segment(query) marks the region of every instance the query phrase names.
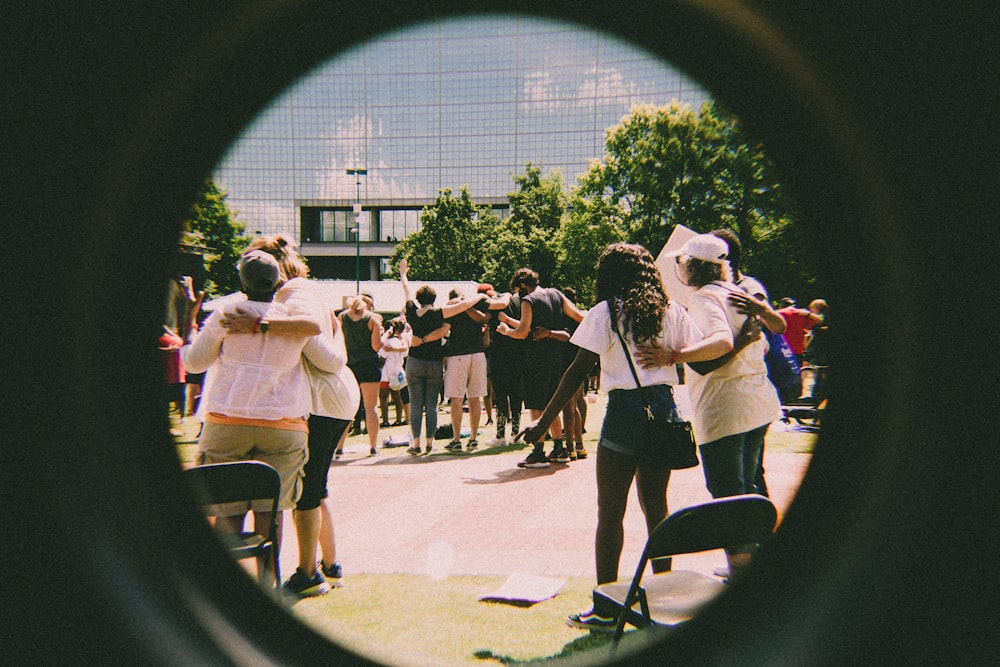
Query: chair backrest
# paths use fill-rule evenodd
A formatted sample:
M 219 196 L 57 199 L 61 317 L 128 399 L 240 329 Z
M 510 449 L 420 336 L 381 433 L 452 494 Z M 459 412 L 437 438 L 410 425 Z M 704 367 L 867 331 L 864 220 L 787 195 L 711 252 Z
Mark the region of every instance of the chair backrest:
M 228 463 L 211 464 L 193 467 L 184 471 L 184 477 L 189 483 L 196 502 L 202 505 L 265 499 L 272 499 L 272 511 L 276 512 L 280 493 L 281 481 L 278 472 L 266 463 L 258 461 L 241 461 Z
M 655 528 L 646 545 L 646 557 L 651 559 L 674 555 L 700 552 L 752 543 L 759 543 L 771 535 L 777 520 L 777 513 L 773 504 L 765 497 L 754 494 L 718 498 L 706 503 L 684 508 L 668 516 Z

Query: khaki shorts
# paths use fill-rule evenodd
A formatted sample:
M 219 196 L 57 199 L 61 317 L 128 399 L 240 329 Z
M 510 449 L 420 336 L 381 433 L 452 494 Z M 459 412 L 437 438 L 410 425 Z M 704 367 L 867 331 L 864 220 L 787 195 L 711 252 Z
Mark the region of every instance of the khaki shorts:
M 279 500 L 279 510 L 293 509 L 301 494 L 303 470 L 308 454 L 307 445 L 308 433 L 260 426 L 218 424 L 205 421 L 198 447 L 198 464 L 207 464 L 251 460 L 260 460 L 270 465 L 278 472 L 281 479 L 281 496 Z M 212 516 L 234 516 L 243 514 L 249 509 L 259 512 L 271 511 L 270 501 L 258 501 L 250 503 L 230 503 L 208 507 L 205 512 Z
M 483 397 L 487 395 L 487 362 L 485 353 L 479 352 L 471 354 L 454 356 L 445 358 L 444 385 L 444 390 L 446 398 Z

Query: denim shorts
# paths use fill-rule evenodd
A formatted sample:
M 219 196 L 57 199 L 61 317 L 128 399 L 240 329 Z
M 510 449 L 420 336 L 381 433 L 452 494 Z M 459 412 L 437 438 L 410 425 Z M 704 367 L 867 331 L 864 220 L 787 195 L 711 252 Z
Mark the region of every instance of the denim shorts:
M 639 440 L 644 437 L 644 429 L 647 418 L 644 407 L 643 393 L 657 415 L 666 414 L 670 420 L 680 421 L 670 385 L 660 384 L 636 389 L 617 389 L 609 391 L 607 408 L 598 444 L 619 453 L 635 458 L 641 463 L 652 463 L 641 459 Z

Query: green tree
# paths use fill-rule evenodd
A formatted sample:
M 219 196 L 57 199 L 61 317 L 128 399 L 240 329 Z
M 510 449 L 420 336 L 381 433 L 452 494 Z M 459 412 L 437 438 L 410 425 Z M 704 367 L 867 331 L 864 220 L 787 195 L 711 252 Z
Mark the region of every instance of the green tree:
M 523 174 L 514 175 L 515 190 L 509 193 L 510 215 L 499 223 L 495 233 L 487 241 L 483 254 L 486 258 L 484 278 L 495 285 L 506 286 L 514 272 L 521 267 L 529 267 L 539 273 L 540 280 L 543 285 L 553 284 L 558 266 L 558 249 L 557 240 L 566 208 L 567 198 L 561 173 L 556 170 L 543 177 L 540 168 L 528 162 Z
M 643 245 L 657 256 L 677 223 L 703 233 L 716 228 L 732 228 L 743 243 L 744 271 L 765 281 L 791 269 L 791 282 L 796 284 L 812 280 L 803 258 L 803 248 L 794 227 L 795 210 L 762 143 L 747 136 L 734 116 L 713 102 L 706 102 L 697 114 L 687 105 L 673 104 L 666 107 L 638 106 L 618 125 L 608 130 L 603 160 L 594 162 L 580 179 L 574 202 L 574 218 L 589 229 L 607 228 L 618 233 L 619 239 Z
M 709 144 L 702 136 L 698 117 L 689 106 L 675 103 L 667 107 L 638 106 L 620 124 L 608 130 L 603 161 L 593 163 L 580 182 L 578 193 L 584 199 L 603 199 L 603 206 L 593 201 L 591 207 L 607 214 L 614 210 L 613 224 L 621 228 L 627 241 L 646 246 L 654 254 L 658 254 L 676 223 L 699 229 L 705 216 L 706 203 L 711 194 L 709 171 L 712 157 Z
M 484 274 L 485 249 L 489 238 L 496 234 L 498 218 L 488 206 L 476 206 L 467 188 L 463 186 L 458 196 L 453 196 L 450 189 L 441 190 L 432 206 L 426 207 L 421 214 L 421 229 L 410 235 L 397 246 L 390 261 L 397 276 L 399 260 L 407 256 L 410 267 L 410 274 L 418 280 L 481 280 Z
M 612 243 L 623 240 L 624 236 L 619 227 L 612 222 L 613 217 L 600 212 L 603 207 L 600 199 L 595 207 L 587 206 L 587 202 L 578 199 L 571 208 L 557 237 L 557 272 L 554 284 L 560 287 L 573 287 L 577 292 L 579 305 L 589 306 L 593 304 L 595 296 L 595 271 L 598 259 L 606 247 Z
M 775 294 L 796 294 L 809 289 L 815 282 L 815 273 L 807 263 L 805 240 L 795 220 L 797 216 L 793 200 L 787 195 L 776 166 L 767 154 L 762 143 L 747 135 L 735 117 L 714 103 L 705 106 L 701 115 L 704 134 L 716 147 L 717 158 L 714 162 L 712 205 L 718 216 L 718 223 L 714 226 L 732 229 L 741 241 L 743 260 L 742 271 L 761 280 Z
M 234 267 L 252 238 L 244 233 L 245 225 L 236 219 L 236 215 L 226 203 L 227 196 L 212 179 L 207 179 L 200 190 L 186 220 L 182 224 L 183 242 L 205 247 L 206 277 L 204 289 L 208 298 L 228 294 L 240 290 L 241 286 L 238 273 Z

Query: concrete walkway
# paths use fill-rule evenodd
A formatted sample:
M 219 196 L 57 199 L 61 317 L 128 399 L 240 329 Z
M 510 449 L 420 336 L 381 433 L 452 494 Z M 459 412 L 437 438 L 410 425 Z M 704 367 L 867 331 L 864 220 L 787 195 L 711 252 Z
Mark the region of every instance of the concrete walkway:
M 407 573 L 440 576 L 469 574 L 506 576 L 517 573 L 557 577 L 594 577 L 593 539 L 596 522 L 595 444 L 604 412 L 605 395 L 599 395 L 589 411 L 585 441 L 591 456 L 584 460 L 537 469 L 520 469 L 515 465 L 527 455 L 527 449 L 496 450 L 485 446 L 495 433 L 492 426 L 481 429 L 479 453 L 445 454 L 442 441 L 437 441 L 432 455 L 409 456 L 403 447 L 382 449 L 376 456 L 368 456 L 367 435 L 348 438 L 344 457 L 330 467 L 330 487 L 338 553 L 346 575 L 365 573 Z M 790 503 L 808 465 L 811 455 L 788 453 L 786 448 L 778 452 L 766 451 L 765 466 L 771 496 L 781 515 Z M 710 499 L 700 467 L 673 473 L 668 489 L 669 507 L 674 510 Z M 647 536 L 634 486 L 625 520 L 625 544 L 619 575 L 631 576 Z M 726 564 L 723 553 L 678 557 L 677 567 L 709 572 Z M 294 572 L 297 553 L 293 533 L 287 527 L 282 556 L 282 572 Z M 380 430 L 379 438 L 408 432 L 405 426 Z M 791 428 L 779 422 L 772 425 L 772 432 Z M 441 422 L 449 420 L 446 408 L 438 415 Z

